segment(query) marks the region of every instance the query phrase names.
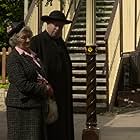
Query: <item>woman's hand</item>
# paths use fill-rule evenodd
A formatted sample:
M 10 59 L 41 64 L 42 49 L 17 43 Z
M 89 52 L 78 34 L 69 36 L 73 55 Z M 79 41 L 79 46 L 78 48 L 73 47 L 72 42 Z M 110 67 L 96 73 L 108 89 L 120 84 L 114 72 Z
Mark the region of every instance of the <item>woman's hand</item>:
M 49 83 L 45 80 L 43 79 L 39 79 L 38 77 L 37 82 L 37 83 L 41 85 L 42 84 L 46 85 L 47 84 Z
M 54 94 L 53 88 L 52 88 L 50 84 L 48 84 L 47 87 L 48 92 L 48 96 L 53 96 Z
M 52 95 L 53 97 L 54 93 L 52 86 L 48 83 L 48 81 L 40 79 L 37 80 L 37 81 L 39 85 L 44 85 L 45 87 L 46 85 L 47 95 L 51 97 Z

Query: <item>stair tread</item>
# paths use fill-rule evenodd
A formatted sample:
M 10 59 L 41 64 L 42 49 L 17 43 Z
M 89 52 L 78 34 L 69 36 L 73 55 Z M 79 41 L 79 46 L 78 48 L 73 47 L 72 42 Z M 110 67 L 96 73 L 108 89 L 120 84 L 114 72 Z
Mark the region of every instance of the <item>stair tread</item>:
M 82 108 L 85 107 L 86 107 L 86 103 L 81 102 L 75 103 L 77 102 L 73 102 L 73 106 L 77 106 Z M 107 104 L 105 103 L 96 103 L 96 107 L 99 108 L 106 108 L 107 106 Z
M 96 66 L 99 67 L 104 67 L 105 63 L 98 63 L 100 62 L 96 63 Z
M 84 65 L 84 67 L 88 65 L 85 63 L 72 63 L 72 66 L 78 66 L 83 67 Z
M 109 11 L 105 11 L 101 12 L 100 11 L 96 11 L 96 14 L 101 14 L 99 13 L 104 14 L 111 14 L 112 12 L 110 9 Z
M 73 98 L 80 99 L 86 99 L 87 97 L 87 95 L 85 94 L 73 94 Z M 97 94 L 96 97 L 96 99 L 107 99 L 107 95 L 101 95 Z
M 75 74 L 80 74 L 78 75 L 83 74 L 87 74 L 87 71 L 85 70 L 72 70 L 72 73 Z M 99 75 L 103 75 L 103 70 L 96 70 L 96 74 Z
M 99 91 L 104 90 L 102 91 L 106 91 L 107 87 L 105 86 L 96 86 L 96 90 Z
M 70 54 L 71 61 L 72 60 L 81 60 L 86 61 L 86 54 L 84 53 L 74 53 Z M 97 54 L 96 57 L 96 61 L 105 61 L 106 59 L 106 54 Z
M 104 19 L 110 19 L 110 16 L 102 16 L 97 18 L 102 19 L 106 20 Z M 100 22 L 95 22 L 98 23 Z M 97 21 L 98 21 L 98 20 L 97 19 Z M 105 23 L 105 22 L 104 21 L 104 23 Z
M 75 90 L 86 90 L 86 85 L 84 86 L 74 86 L 76 85 L 72 86 L 72 89 Z M 97 86 L 96 89 L 96 91 L 102 91 L 100 90 L 106 91 L 106 86 Z
M 79 82 L 82 83 L 80 82 L 84 83 L 82 82 L 86 83 L 86 78 L 77 78 L 73 77 L 72 80 L 74 82 Z
M 100 60 L 105 61 L 106 59 L 106 54 L 97 54 L 96 57 L 96 61 L 102 61 Z
M 104 37 L 106 36 L 102 34 L 96 34 L 96 38 L 99 37 L 105 38 Z
M 78 29 L 72 29 L 72 31 L 78 31 L 76 32 L 81 31 L 86 31 L 86 29 L 84 28 L 80 28 Z
M 82 61 L 86 61 L 86 57 L 70 57 L 71 61 Z M 75 62 L 73 62 L 73 63 L 74 63 Z
M 99 3 L 104 2 L 115 2 L 115 0 L 96 0 L 96 2 L 101 2 Z
M 86 35 L 76 34 L 78 35 L 73 34 L 75 35 L 70 35 L 71 39 L 73 37 L 77 37 L 81 38 L 86 37 Z
M 113 8 L 113 5 L 96 5 L 96 8 Z
M 69 55 L 72 57 L 86 57 L 86 54 L 84 53 L 73 53 Z M 106 56 L 106 54 L 97 54 L 96 57 L 96 59 L 103 58 L 107 57 Z
M 96 40 L 96 43 L 105 43 L 105 40 Z M 98 47 L 98 46 L 97 45 L 97 47 Z
M 107 28 L 96 28 L 96 31 L 107 31 Z
M 107 22 L 103 23 L 104 22 L 96 22 L 96 25 L 106 25 L 107 27 L 108 23 Z
M 84 43 L 85 45 L 85 40 L 73 40 L 71 41 L 67 41 L 67 44 L 80 43 Z
M 86 70 L 72 70 L 72 73 L 75 74 L 86 74 L 87 73 Z
M 104 47 L 98 47 L 97 50 L 106 50 L 106 48 Z
M 87 79 L 82 77 L 82 78 L 73 77 L 72 80 L 74 82 L 81 82 L 81 83 L 85 82 L 85 84 L 87 80 L 85 80 Z M 106 83 L 106 78 L 96 78 L 96 82 L 99 83 Z
M 98 82 L 105 83 L 107 82 L 106 78 L 96 78 L 97 83 Z
M 76 22 L 74 26 L 77 25 L 82 25 L 82 26 L 86 25 L 86 22 L 81 22 L 83 23 L 79 22 L 77 24 Z

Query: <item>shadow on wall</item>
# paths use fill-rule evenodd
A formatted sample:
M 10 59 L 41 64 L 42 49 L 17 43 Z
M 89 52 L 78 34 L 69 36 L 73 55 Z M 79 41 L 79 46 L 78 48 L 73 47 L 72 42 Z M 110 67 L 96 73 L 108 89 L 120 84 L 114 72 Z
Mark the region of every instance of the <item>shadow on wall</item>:
M 140 65 L 139 67 L 140 59 L 140 51 L 136 51 L 132 52 L 129 52 L 127 55 L 126 53 L 122 59 L 122 68 L 118 87 L 118 91 L 126 91 L 131 90 L 137 87 L 137 86 L 140 82 Z
M 124 98 L 133 99 L 131 100 L 136 101 L 138 100 L 139 104 L 140 102 L 140 38 L 139 36 L 139 41 L 137 47 L 135 51 L 124 53 L 122 59 L 122 67 L 120 77 L 119 76 L 118 89 L 116 95 L 116 97 L 114 105 L 117 106 L 122 106 L 127 104 L 128 103 L 124 101 Z
M 118 87 L 118 91 L 121 91 L 132 90 L 140 87 L 140 36 L 139 39 L 137 47 L 135 51 L 124 53 L 122 59 L 122 68 L 119 80 Z

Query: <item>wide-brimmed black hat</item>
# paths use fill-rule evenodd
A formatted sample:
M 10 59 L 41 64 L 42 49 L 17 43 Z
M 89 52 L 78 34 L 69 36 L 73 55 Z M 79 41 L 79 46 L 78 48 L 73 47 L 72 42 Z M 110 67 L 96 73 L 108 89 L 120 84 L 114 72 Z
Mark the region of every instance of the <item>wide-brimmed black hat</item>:
M 50 16 L 42 16 L 41 19 L 43 22 L 53 21 L 51 20 L 56 21 L 60 21 L 64 23 L 64 24 L 68 24 L 73 22 L 71 21 L 66 19 L 65 15 L 63 15 L 65 14 L 60 11 L 56 10 L 54 11 L 53 11 L 48 15 Z
M 19 32 L 25 25 L 24 21 L 19 21 L 21 22 L 14 22 L 11 24 L 11 28 L 12 28 L 8 33 L 9 38 L 10 37 L 14 35 L 14 34 Z

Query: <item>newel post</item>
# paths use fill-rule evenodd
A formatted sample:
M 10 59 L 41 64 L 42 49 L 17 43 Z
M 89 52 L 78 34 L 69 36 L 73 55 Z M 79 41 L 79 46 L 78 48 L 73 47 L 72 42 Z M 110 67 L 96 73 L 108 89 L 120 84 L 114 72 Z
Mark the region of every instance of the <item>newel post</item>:
M 86 101 L 87 105 L 87 114 L 86 127 L 87 128 L 83 129 L 82 138 L 82 140 L 99 140 L 99 128 L 97 128 L 97 124 L 96 109 L 96 0 L 87 0 L 86 3 L 86 7 L 88 7 L 86 11 L 86 48 L 86 52 L 87 70 L 87 86 L 86 93 L 87 97 Z

